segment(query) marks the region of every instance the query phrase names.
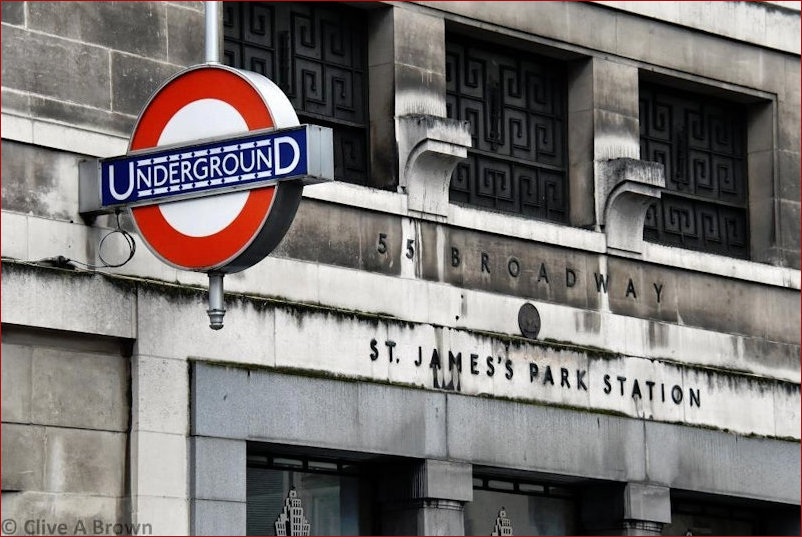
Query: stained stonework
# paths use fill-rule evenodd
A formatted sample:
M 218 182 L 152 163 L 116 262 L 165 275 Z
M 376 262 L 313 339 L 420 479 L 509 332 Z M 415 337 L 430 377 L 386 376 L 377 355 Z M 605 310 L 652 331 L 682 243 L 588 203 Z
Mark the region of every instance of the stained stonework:
M 356 465 L 378 480 L 399 471 L 393 499 L 376 490 L 380 507 L 370 514 L 372 529 L 403 534 L 464 534 L 464 506 L 473 501 L 473 474 L 535 482 L 552 478 L 573 497 L 577 527 L 633 533 L 692 527 L 678 510 L 683 494 L 754 511 L 764 531 L 798 534 L 800 407 L 800 11 L 788 2 L 695 3 L 551 2 L 520 3 L 450 2 L 347 3 L 367 36 L 358 76 L 332 58 L 342 43 L 326 24 L 299 23 L 301 40 L 319 39 L 306 58 L 288 56 L 277 34 L 275 65 L 309 83 L 307 98 L 328 91 L 323 103 L 337 102 L 343 115 L 353 114 L 343 96 L 364 95 L 368 111 L 353 124 L 368 155 L 358 173 L 368 186 L 338 183 L 307 188 L 294 225 L 274 253 L 249 270 L 226 276 L 227 324 L 222 333 L 209 330 L 205 319 L 206 275 L 175 270 L 141 247 L 131 262 L 116 269 L 85 270 L 99 261 L 99 242 L 115 222 L 104 215 L 89 226 L 78 215 L 77 171 L 80 160 L 122 155 L 143 102 L 169 75 L 203 59 L 204 2 L 117 2 L 2 2 L 2 146 L 3 517 L 71 523 L 88 516 L 151 526 L 153 534 L 245 534 L 249 509 L 246 473 L 253 449 Z M 604 182 L 604 162 L 647 161 L 662 149 L 640 149 L 640 87 L 650 85 L 736 103 L 745 120 L 745 158 L 749 251 L 742 259 L 637 240 L 640 203 L 661 187 L 655 176 L 617 191 L 619 181 Z M 502 213 L 506 191 L 497 189 L 491 208 L 448 202 L 444 178 L 464 152 L 482 152 L 482 162 L 517 167 L 525 145 L 516 125 L 550 135 L 565 131 L 566 152 L 537 166 L 564 179 L 564 212 L 551 221 Z M 539 86 L 521 81 L 532 99 L 565 104 L 560 116 L 519 111 L 511 102 L 473 103 L 470 99 L 513 99 L 514 79 L 552 65 L 565 75 L 563 94 L 537 95 Z M 445 39 L 453 34 L 473 48 L 513 49 L 504 70 L 474 62 L 481 54 L 451 55 Z M 252 50 L 274 27 L 261 3 L 242 3 L 239 11 L 257 13 L 240 53 L 253 66 Z M 540 313 L 538 340 L 521 339 L 518 313 L 529 302 Z M 480 531 L 519 529 L 521 521 L 497 516 L 501 502 L 492 503 Z M 312 505 L 305 505 L 290 533 L 315 532 Z M 447 121 L 449 104 L 464 107 L 471 126 Z M 482 69 L 492 70 L 499 83 L 478 90 Z M 126 246 L 108 240 L 103 255 L 124 255 Z M 469 75 L 458 92 L 449 86 L 459 70 Z M 616 225 L 605 218 L 607 208 L 629 217 Z M 292 526 L 294 497 L 283 520 Z M 701 160 L 724 156 L 705 148 Z M 548 151 L 551 138 L 533 144 Z M 554 120 L 552 130 L 534 126 Z

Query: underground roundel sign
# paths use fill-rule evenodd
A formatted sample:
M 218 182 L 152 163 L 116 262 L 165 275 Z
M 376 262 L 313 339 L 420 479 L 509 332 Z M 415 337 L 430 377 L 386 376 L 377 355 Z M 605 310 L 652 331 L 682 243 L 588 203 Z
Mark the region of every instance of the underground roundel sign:
M 263 259 L 281 240 L 293 219 L 301 198 L 303 185 L 333 179 L 332 130 L 311 125 L 300 125 L 291 103 L 281 90 L 268 79 L 258 74 L 218 65 L 203 65 L 187 69 L 166 82 L 152 97 L 140 115 L 125 156 L 102 160 L 100 164 L 100 197 L 103 208 L 129 207 L 141 237 L 155 254 L 168 264 L 183 269 L 210 272 L 230 273 L 245 269 Z

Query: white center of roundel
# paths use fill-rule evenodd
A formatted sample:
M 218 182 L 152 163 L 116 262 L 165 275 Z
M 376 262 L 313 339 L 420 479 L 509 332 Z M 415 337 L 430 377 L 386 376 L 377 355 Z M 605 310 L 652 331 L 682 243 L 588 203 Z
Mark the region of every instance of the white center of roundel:
M 201 139 L 236 134 L 248 131 L 247 123 L 234 107 L 223 101 L 215 99 L 202 99 L 188 104 L 179 110 L 169 121 L 162 132 L 157 144 L 158 146 L 189 142 Z M 192 237 L 202 237 L 211 235 L 223 230 L 240 214 L 249 196 L 249 190 L 221 195 L 160 204 L 159 208 L 166 221 L 179 232 Z

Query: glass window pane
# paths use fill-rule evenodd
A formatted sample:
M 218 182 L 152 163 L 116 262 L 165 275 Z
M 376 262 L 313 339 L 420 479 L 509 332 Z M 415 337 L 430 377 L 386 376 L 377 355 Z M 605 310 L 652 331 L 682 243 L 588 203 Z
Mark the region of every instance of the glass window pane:
M 728 535 L 732 536 L 745 535 L 757 535 L 755 526 L 753 522 L 745 520 L 739 520 L 731 518 L 721 518 L 709 516 L 673 512 L 671 523 L 664 526 L 662 534 L 669 536 L 674 535 L 678 536 L 691 535 Z
M 570 490 L 562 487 L 557 487 L 549 486 L 548 491 L 549 495 L 554 496 L 566 497 L 570 497 L 572 494 Z
M 756 512 L 745 507 L 691 500 L 692 501 L 672 498 L 672 505 L 671 522 L 663 527 L 662 535 L 754 535 L 765 534 L 759 532 L 759 517 Z
M 275 524 L 285 509 L 285 502 L 291 489 L 294 490 L 302 511 L 297 511 L 296 515 L 302 512 L 303 518 L 308 522 L 310 535 L 360 535 L 360 498 L 359 489 L 360 483 L 357 477 L 249 467 L 247 471 L 247 535 L 276 535 Z M 296 517 L 300 524 L 304 522 L 301 518 Z
M 474 501 L 465 505 L 465 535 L 491 535 L 494 531 L 501 510 L 504 509 L 512 535 L 569 535 L 575 533 L 575 507 L 572 500 L 474 489 Z
M 297 459 L 283 458 L 273 458 L 273 465 L 280 466 L 296 468 L 303 468 L 303 461 Z
M 501 490 L 510 490 L 510 491 L 514 490 L 514 483 L 507 481 L 493 480 L 489 480 L 487 486 L 489 488 Z
M 337 463 L 317 461 L 310 460 L 308 464 L 309 469 L 321 470 L 326 471 L 332 471 L 336 472 L 338 469 Z
M 275 535 L 274 523 L 281 513 L 288 488 L 288 483 L 286 477 L 287 472 L 275 470 L 256 468 L 247 468 L 247 504 L 246 511 L 248 535 Z
M 524 483 L 519 483 L 519 491 L 526 493 L 542 493 L 545 491 L 545 487 L 541 485 L 536 485 Z

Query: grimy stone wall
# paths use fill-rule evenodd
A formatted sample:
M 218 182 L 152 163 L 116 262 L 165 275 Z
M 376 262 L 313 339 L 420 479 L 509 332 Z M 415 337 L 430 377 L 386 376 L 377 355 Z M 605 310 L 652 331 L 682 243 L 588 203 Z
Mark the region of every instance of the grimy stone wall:
M 96 520 L 110 525 L 128 522 L 128 447 L 130 424 L 129 360 L 117 340 L 17 328 L 4 325 L 2 348 L 2 506 L 4 517 L 16 520 L 19 534 L 50 533 L 35 526 L 37 520 L 60 521 L 73 533 L 80 523 L 94 526 Z
M 203 2 L 3 2 L 2 7 L 2 101 L 3 119 L 2 210 L 43 218 L 38 222 L 82 222 L 77 207 L 78 162 L 87 155 L 124 153 L 126 141 L 144 102 L 165 79 L 186 66 L 203 60 Z M 141 436 L 139 420 L 132 420 L 130 338 L 109 337 L 107 326 L 127 317 L 108 310 L 87 327 L 76 315 L 68 331 L 37 330 L 2 324 L 2 508 L 4 517 L 17 521 L 17 533 L 53 533 L 56 529 L 35 526 L 36 522 L 65 524 L 69 534 L 79 532 L 83 523 L 87 533 L 113 533 L 118 522 L 127 534 L 141 502 L 131 502 L 132 479 L 131 442 Z M 47 290 L 37 286 L 49 311 L 63 311 L 59 305 L 70 300 L 70 292 L 56 282 Z M 4 230 L 3 249 L 25 234 L 20 228 Z M 18 142 L 8 141 L 7 128 L 22 125 Z M 36 241 L 47 244 L 51 234 L 45 231 Z M 31 294 L 21 308 L 35 308 Z
M 96 131 L 128 136 L 144 102 L 165 79 L 183 67 L 203 61 L 203 2 L 69 2 L 11 2 L 2 3 L 3 108 L 27 116 L 67 123 Z
M 5 126 L 22 123 L 23 141 L 34 145 L 4 147 L 2 209 L 79 222 L 77 211 L 77 161 L 86 154 L 114 154 L 125 150 L 126 141 L 144 102 L 167 78 L 186 66 L 203 60 L 203 7 L 201 2 L 69 2 L 31 2 L 11 1 L 2 3 L 2 54 L 4 58 L 2 73 L 2 109 L 14 119 L 5 118 Z M 46 147 L 64 149 L 67 143 L 72 151 L 51 151 Z
M 78 164 L 81 159 L 120 155 L 144 101 L 168 76 L 203 59 L 203 2 L 24 2 L 2 1 L 2 11 L 2 475 L 3 518 L 150 523 L 155 534 L 178 534 L 206 530 L 227 534 L 244 529 L 243 480 L 217 481 L 207 467 L 243 473 L 247 441 L 319 447 L 443 463 L 468 481 L 466 494 L 442 499 L 469 502 L 471 464 L 596 479 L 658 491 L 660 512 L 667 511 L 670 489 L 799 505 L 800 270 L 800 12 L 767 3 L 667 3 L 663 7 L 614 2 L 533 2 L 502 10 L 499 3 L 469 2 L 367 3 L 369 96 L 372 183 L 383 191 L 344 184 L 309 187 L 293 226 L 275 253 L 250 270 L 226 277 L 227 325 L 219 334 L 206 328 L 205 276 L 168 268 L 141 244 L 133 261 L 116 270 L 55 269 L 47 260 L 59 255 L 97 264 L 99 242 L 113 224 L 109 216 L 85 223 L 78 212 Z M 557 57 L 566 64 L 571 225 L 558 225 L 448 204 L 434 170 L 415 162 L 415 182 L 404 176 L 413 148 L 433 140 L 461 147 L 449 129 L 414 130 L 411 119 L 425 115 L 441 128 L 445 111 L 445 37 L 452 32 Z M 607 197 L 598 162 L 639 156 L 638 88 L 642 79 L 739 100 L 747 106 L 752 259 L 739 260 L 646 243 L 638 254 L 611 251 L 603 222 Z M 644 395 L 654 376 L 683 387 L 683 403 L 636 401 L 633 378 Z M 526 300 L 536 305 L 543 321 L 537 343 L 521 341 L 517 313 Z M 408 188 L 427 202 L 440 196 L 435 213 L 412 210 Z M 125 246 L 111 238 L 103 247 L 106 259 L 124 258 Z M 449 351 L 462 352 L 463 371 L 448 368 Z M 262 407 L 289 403 L 295 411 L 264 413 Z M 471 371 L 471 354 L 480 354 L 480 370 Z M 570 361 L 570 393 L 561 373 Z M 445 368 L 431 368 L 436 349 Z M 459 529 L 462 520 L 455 515 L 445 527 Z M 500 358 L 490 377 L 488 355 Z M 413 364 L 423 348 L 427 366 Z

